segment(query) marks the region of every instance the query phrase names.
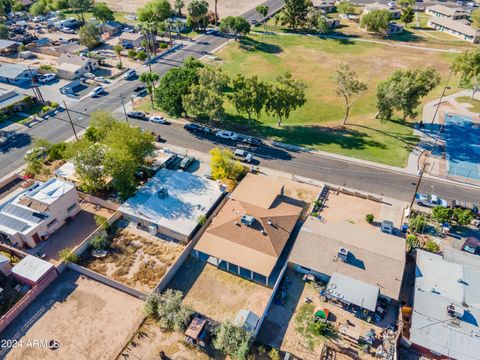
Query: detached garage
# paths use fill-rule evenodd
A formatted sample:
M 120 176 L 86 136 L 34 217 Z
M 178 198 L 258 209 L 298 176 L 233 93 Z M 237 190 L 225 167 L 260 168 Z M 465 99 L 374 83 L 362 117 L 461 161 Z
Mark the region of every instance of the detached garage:
M 17 264 L 13 267 L 12 272 L 14 276 L 19 282 L 32 286 L 38 285 L 52 278 L 56 278 L 58 276 L 54 265 L 48 262 L 31 255 L 29 255 L 24 258 Z

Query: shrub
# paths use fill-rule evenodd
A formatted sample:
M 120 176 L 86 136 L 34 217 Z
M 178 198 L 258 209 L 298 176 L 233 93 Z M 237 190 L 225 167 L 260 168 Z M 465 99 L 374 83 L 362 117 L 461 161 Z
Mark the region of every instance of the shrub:
M 148 56 L 146 52 L 144 50 L 140 50 L 136 55 L 136 59 L 141 60 L 139 61 L 143 61 L 146 60 Z
M 280 354 L 278 350 L 274 348 L 272 348 L 268 354 L 271 360 L 280 360 L 281 358 Z
M 460 225 L 468 225 L 473 220 L 474 216 L 473 212 L 471 210 L 467 209 L 455 208 L 453 211 L 453 216 L 456 222 Z
M 108 246 L 109 242 L 107 234 L 103 233 L 103 234 L 98 235 L 91 239 L 89 242 L 90 247 L 91 247 L 96 250 L 99 250 L 104 249 Z
M 52 161 L 65 159 L 65 153 L 67 146 L 68 145 L 64 142 L 60 142 L 60 143 L 53 144 L 48 153 L 48 161 Z
M 38 68 L 43 71 L 48 72 L 54 71 L 54 69 L 51 65 L 45 64 L 42 65 Z
M 120 70 L 123 69 L 123 64 L 119 62 L 116 63 L 116 68 Z
M 60 259 L 68 263 L 76 263 L 79 261 L 79 257 L 75 254 L 73 252 L 71 248 L 65 248 L 59 251 L 59 255 Z
M 162 49 L 167 49 L 168 48 L 168 44 L 166 43 L 160 43 L 159 47 Z
M 415 217 L 411 218 L 410 223 L 410 228 L 412 232 L 417 233 L 422 232 L 424 229 L 426 225 L 426 220 L 424 216 L 420 215 L 416 215 Z
M 160 327 L 167 330 L 173 330 L 179 332 L 184 331 L 190 320 L 194 312 L 187 306 L 182 303 L 182 299 L 183 295 L 181 291 L 171 289 L 167 289 L 164 293 L 160 294 L 156 293 L 151 294 L 146 298 L 144 306 L 144 312 L 146 316 L 151 317 L 158 321 Z
M 95 222 L 97 226 L 103 230 L 108 230 L 109 226 L 109 225 L 106 218 L 96 214 L 95 213 L 94 218 Z
M 435 253 L 439 252 L 440 249 L 438 244 L 432 240 L 428 240 L 424 247 L 425 250 L 431 252 Z
M 202 214 L 203 215 L 199 215 L 197 220 L 199 225 L 201 226 L 205 225 L 207 221 L 207 217 L 206 216 Z
M 433 208 L 432 213 L 433 218 L 440 224 L 445 223 L 450 221 L 452 217 L 452 210 L 448 208 L 440 206 L 436 206 L 438 207 Z
M 370 224 L 372 224 L 374 220 L 374 215 L 372 214 L 367 214 L 365 218 L 366 222 Z
M 251 334 L 244 329 L 229 322 L 225 322 L 216 328 L 215 335 L 213 342 L 213 347 L 218 350 L 234 359 L 245 359 L 251 343 Z
M 408 234 L 406 238 L 407 251 L 409 251 L 413 249 L 418 247 L 419 243 L 417 236 L 413 234 Z
M 137 54 L 136 50 L 132 49 L 131 49 L 127 51 L 127 55 L 129 58 L 134 59 L 137 55 Z

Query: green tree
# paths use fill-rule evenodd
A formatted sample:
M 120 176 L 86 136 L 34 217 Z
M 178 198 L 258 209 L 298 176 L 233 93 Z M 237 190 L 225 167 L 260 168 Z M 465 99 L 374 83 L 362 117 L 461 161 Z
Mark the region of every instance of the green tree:
M 75 254 L 74 254 L 72 249 L 67 247 L 59 251 L 59 253 L 58 253 L 61 260 L 67 263 L 76 263 L 79 261 L 79 257 Z
M 315 28 L 319 34 L 325 34 L 329 32 L 330 31 L 330 27 L 326 17 L 324 16 L 320 16 L 318 20 Z
M 182 9 L 184 8 L 185 4 L 183 0 L 175 0 L 174 7 L 174 8 L 177 12 L 178 17 L 179 16 L 182 16 Z
M 213 344 L 214 348 L 229 356 L 233 359 L 241 360 L 245 359 L 251 344 L 252 340 L 251 334 L 241 327 L 235 325 L 228 321 L 223 323 L 216 328 Z
M 338 67 L 336 71 L 336 83 L 335 94 L 340 97 L 344 98 L 345 109 L 344 118 L 341 125 L 345 125 L 347 122 L 350 110 L 355 103 L 360 97 L 367 89 L 367 84 L 359 80 L 356 72 L 351 69 L 349 65 L 345 63 L 341 63 Z
M 146 316 L 154 318 L 158 323 L 161 328 L 168 330 L 173 330 L 179 332 L 184 331 L 188 324 L 193 314 L 191 308 L 183 304 L 182 300 L 183 294 L 180 290 L 167 289 L 166 291 L 160 294 L 155 292 L 147 296 L 144 306 L 144 312 Z
M 217 147 L 210 151 L 211 157 L 210 164 L 212 177 L 219 180 L 228 179 L 236 181 L 242 176 L 244 172 L 244 168 L 242 164 L 238 161 L 234 159 L 234 155 L 232 151 L 228 149 L 222 149 Z
M 406 245 L 407 251 L 411 251 L 413 249 L 418 247 L 419 246 L 419 242 L 418 237 L 414 234 L 408 234 L 406 237 Z
M 418 233 L 423 232 L 427 224 L 425 217 L 421 215 L 415 215 L 417 216 L 413 216 L 410 220 L 410 228 L 413 233 Z
M 94 3 L 94 0 L 68 0 L 69 8 L 74 12 L 81 23 L 84 24 L 86 20 L 85 17 L 85 13 L 89 11 L 92 7 Z
M 250 31 L 250 25 L 246 19 L 242 17 L 232 16 L 227 16 L 222 20 L 219 28 L 222 33 L 233 35 L 236 39 L 238 35 L 243 36 L 247 35 Z
M 106 183 L 105 180 L 104 162 L 106 150 L 105 146 L 99 143 L 91 143 L 85 140 L 75 142 L 74 147 L 75 156 L 71 159 L 75 167 L 75 173 L 81 181 L 81 188 L 88 192 L 95 192 L 105 188 Z
M 452 210 L 448 208 L 442 206 L 438 206 L 434 208 L 433 207 L 432 214 L 433 218 L 439 223 L 441 224 L 450 222 L 451 219 L 453 214 Z
M 34 3 L 30 6 L 29 13 L 34 16 L 40 16 L 45 15 L 50 11 L 45 1 L 44 1 L 41 0 Z
M 221 120 L 225 114 L 223 94 L 207 86 L 199 84 L 191 87 L 190 92 L 182 97 L 182 101 L 184 109 L 187 113 L 196 117 L 200 117 L 205 116 L 213 120 Z
M 427 251 L 434 253 L 438 253 L 440 249 L 439 245 L 434 241 L 430 239 L 425 243 L 425 244 L 423 248 Z
M 159 80 L 160 77 L 158 73 L 150 72 L 145 72 L 141 74 L 140 73 L 139 80 L 144 83 L 146 87 L 151 100 L 151 105 L 153 109 L 154 107 L 154 92 L 155 82 Z
M 106 3 L 102 2 L 95 4 L 92 9 L 92 14 L 95 18 L 101 22 L 112 21 L 114 20 L 114 12 L 110 9 Z
M 118 57 L 119 59 L 120 68 L 123 68 L 122 57 L 123 46 L 119 43 L 114 46 L 114 51 Z
M 476 9 L 471 13 L 472 27 L 478 30 L 479 28 L 480 30 L 480 9 Z
M 286 25 L 290 28 L 295 30 L 304 26 L 307 19 L 309 9 L 310 1 L 308 0 L 285 0 L 285 5 L 282 12 L 282 16 L 281 21 L 282 21 L 282 25 Z
M 461 225 L 467 225 L 471 223 L 474 218 L 474 215 L 472 211 L 468 209 L 455 208 L 453 211 L 453 217 L 458 224 Z
M 192 0 L 188 6 L 187 9 L 188 9 L 188 13 L 193 23 L 195 29 L 198 29 L 200 23 L 202 23 L 208 12 L 208 2 L 204 0 Z
M 0 24 L 0 39 L 9 39 L 8 28 L 5 24 L 1 23 Z
M 337 11 L 342 14 L 345 14 L 347 17 L 347 19 L 350 17 L 348 16 L 355 13 L 355 7 L 350 2 L 346 1 L 341 1 L 343 2 L 338 3 L 337 7 Z
M 400 0 L 399 3 L 401 6 L 406 8 L 414 6 L 416 1 L 414 0 Z
M 370 32 L 372 32 L 378 35 L 386 35 L 389 25 L 390 21 L 392 20 L 392 16 L 389 10 L 373 10 L 368 13 L 363 15 L 360 22 L 360 26 Z
M 409 24 L 413 22 L 415 14 L 413 9 L 412 7 L 408 7 L 402 12 L 401 19 L 405 24 L 408 27 Z
M 48 156 L 47 160 L 50 161 L 62 160 L 65 159 L 65 153 L 67 148 L 67 144 L 64 142 L 58 142 L 60 143 L 53 144 L 50 148 L 48 152 Z
M 145 61 L 148 57 L 147 53 L 143 50 L 141 50 L 137 52 L 135 57 L 136 57 L 137 60 L 141 61 Z
M 462 82 L 466 84 L 471 82 L 472 78 L 477 78 L 480 74 L 480 50 L 477 49 L 473 50 L 468 50 L 458 55 L 453 62 L 451 67 L 452 71 L 456 74 L 461 72 L 461 77 L 459 80 L 458 86 Z
M 266 18 L 268 14 L 269 8 L 268 6 L 264 5 L 258 5 L 256 8 L 257 13 L 259 13 L 263 18 L 264 32 L 266 32 L 266 26 L 267 20 Z
M 80 28 L 78 32 L 79 39 L 79 43 L 85 46 L 90 50 L 96 46 L 98 45 L 99 41 L 100 32 L 97 26 L 93 23 L 88 23 L 80 27 Z
M 277 76 L 276 81 L 269 88 L 265 105 L 266 112 L 277 117 L 278 119 L 277 126 L 281 126 L 284 119 L 288 119 L 291 112 L 304 105 L 306 101 L 305 92 L 306 85 L 303 82 L 295 80 L 289 72 Z
M 53 3 L 53 8 L 56 10 L 65 10 L 69 8 L 69 4 L 68 0 L 55 0 Z
M 102 233 L 102 234 L 96 236 L 89 241 L 89 246 L 94 249 L 97 250 L 102 250 L 108 247 L 109 243 L 109 241 L 108 237 L 106 233 Z
M 258 79 L 257 75 L 247 78 L 240 74 L 238 74 L 232 81 L 232 91 L 230 98 L 237 112 L 247 114 L 247 115 L 250 122 L 254 113 L 258 119 L 266 103 L 268 91 L 268 86 Z
M 109 174 L 112 178 L 111 184 L 114 189 L 118 191 L 121 198 L 126 199 L 135 193 L 136 185 L 136 173 L 140 165 L 136 160 L 134 156 L 127 147 L 122 147 L 116 146 L 109 149 L 105 154 L 104 165 L 105 172 Z
M 378 112 L 377 116 L 386 119 L 391 119 L 394 111 L 402 111 L 404 121 L 407 117 L 414 118 L 417 114 L 416 110 L 420 104 L 420 99 L 429 94 L 440 82 L 440 75 L 436 70 L 430 67 L 423 68 L 425 69 L 405 70 L 397 70 L 387 79 L 380 82 L 377 86 L 377 106 Z

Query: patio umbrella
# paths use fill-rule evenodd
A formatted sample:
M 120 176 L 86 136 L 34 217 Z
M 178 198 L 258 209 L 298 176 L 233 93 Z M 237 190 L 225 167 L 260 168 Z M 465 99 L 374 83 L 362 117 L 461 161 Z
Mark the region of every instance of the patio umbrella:
M 317 310 L 319 311 L 315 312 L 315 317 L 320 317 L 318 318 L 326 319 L 327 317 L 327 315 L 325 311 L 323 310 Z

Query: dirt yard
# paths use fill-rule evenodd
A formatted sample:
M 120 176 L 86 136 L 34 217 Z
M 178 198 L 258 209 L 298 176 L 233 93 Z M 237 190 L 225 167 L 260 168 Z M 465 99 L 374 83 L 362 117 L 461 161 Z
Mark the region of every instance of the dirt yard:
M 236 16 L 240 15 L 262 3 L 265 0 L 225 0 L 223 1 L 218 1 L 218 12 L 220 17 L 231 16 L 229 15 Z M 144 6 L 149 0 L 135 0 L 130 2 L 114 0 L 106 0 L 106 2 L 110 8 L 116 11 L 131 13 L 135 13 L 137 9 Z M 209 4 L 209 9 L 214 12 L 214 0 L 207 0 Z M 182 12 L 186 13 L 188 5 L 192 0 L 185 0 L 185 6 Z M 174 0 L 170 0 L 172 8 L 174 4 Z
M 163 350 L 165 354 L 169 359 L 176 360 L 190 359 L 203 360 L 211 359 L 208 355 L 194 347 L 187 346 L 184 341 L 184 335 L 180 333 L 162 331 L 154 321 L 147 319 L 134 335 L 125 349 L 117 358 L 117 360 L 134 359 L 151 360 L 158 359 L 158 353 Z
M 105 258 L 94 258 L 90 251 L 86 251 L 82 259 L 82 265 L 92 270 L 114 279 L 143 292 L 151 292 L 166 272 L 169 267 L 174 263 L 185 247 L 183 244 L 163 240 L 144 232 L 140 232 L 132 226 L 126 228 L 118 231 L 117 235 L 113 239 L 108 254 Z
M 1 339 L 16 339 L 24 345 L 13 348 L 7 355 L 6 359 L 22 359 L 26 360 L 53 359 L 112 359 L 118 354 L 138 327 L 142 319 L 142 301 L 90 279 L 70 270 L 65 270 L 35 301 L 26 308 L 10 327 L 2 333 Z M 60 345 L 58 349 L 52 350 L 44 346 L 39 347 L 27 346 L 28 342 L 35 339 L 45 341 L 58 340 Z M 4 354 L 0 354 L 0 358 L 4 358 Z
M 196 311 L 210 318 L 219 322 L 223 322 L 227 320 L 234 320 L 239 310 L 246 309 L 250 310 L 258 316 L 262 315 L 271 294 L 271 289 L 243 279 L 239 277 L 221 270 L 194 257 L 189 257 L 168 285 L 169 288 L 173 288 L 182 291 L 185 296 L 185 303 L 190 305 Z

